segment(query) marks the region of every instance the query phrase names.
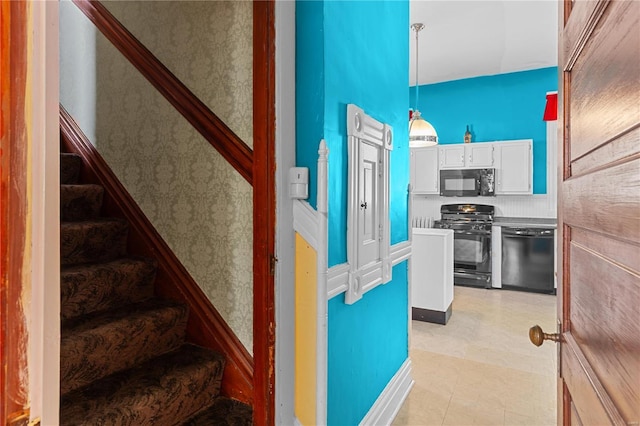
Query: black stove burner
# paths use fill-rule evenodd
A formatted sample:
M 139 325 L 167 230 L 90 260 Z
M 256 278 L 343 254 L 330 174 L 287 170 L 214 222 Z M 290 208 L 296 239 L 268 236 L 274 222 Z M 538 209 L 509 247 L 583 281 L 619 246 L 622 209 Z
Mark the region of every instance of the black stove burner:
M 490 224 L 492 223 L 495 210 L 494 206 L 479 204 L 446 204 L 441 206 L 441 220 L 436 222 L 442 225 L 446 224 L 450 225 L 444 229 L 452 229 L 457 227 L 468 228 L 466 229 L 473 228 L 473 225 L 477 223 Z
M 434 222 L 434 228 L 447 229 L 459 230 L 486 231 L 490 231 L 492 226 L 492 221 L 471 221 L 449 220 L 440 220 Z

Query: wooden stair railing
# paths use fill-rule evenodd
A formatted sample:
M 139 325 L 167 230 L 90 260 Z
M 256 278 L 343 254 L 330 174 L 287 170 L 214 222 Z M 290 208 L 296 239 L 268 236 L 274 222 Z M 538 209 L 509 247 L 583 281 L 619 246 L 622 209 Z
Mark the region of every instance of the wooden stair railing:
M 135 37 L 98 1 L 84 0 L 73 0 L 73 2 L 103 34 L 140 72 L 185 118 L 249 183 L 253 185 L 253 152 L 241 139 L 194 94 Z
M 64 151 L 77 154 L 82 157 L 84 165 L 81 173 L 85 182 L 102 185 L 105 189 L 103 211 L 106 216 L 121 217 L 127 219 L 129 226 L 128 252 L 136 255 L 155 258 L 158 262 L 155 286 L 156 294 L 165 298 L 187 302 L 191 310 L 187 326 L 187 335 L 190 342 L 215 350 L 225 355 L 227 360 L 222 385 L 222 394 L 252 405 L 254 401 L 254 388 L 253 384 L 254 362 L 251 356 L 167 244 L 159 234 L 101 156 L 66 110 L 60 104 L 60 123 L 61 145 Z

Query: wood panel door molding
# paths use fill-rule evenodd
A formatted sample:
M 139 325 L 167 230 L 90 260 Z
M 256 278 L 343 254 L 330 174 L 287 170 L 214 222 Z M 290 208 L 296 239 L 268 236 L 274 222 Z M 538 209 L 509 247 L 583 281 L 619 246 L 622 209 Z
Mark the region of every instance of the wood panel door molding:
M 559 424 L 638 424 L 640 420 L 640 282 L 640 119 L 640 1 L 560 1 L 559 74 L 559 153 L 558 215 L 559 269 L 558 315 L 562 323 L 558 404 Z
M 275 0 L 254 1 L 253 16 L 253 115 L 254 137 L 253 168 L 253 247 L 254 289 L 253 293 L 254 307 L 254 425 L 273 425 L 275 421 L 275 290 L 274 280 L 276 256 L 275 251 L 276 205 L 275 180 L 275 30 Z
M 27 350 L 28 352 L 28 332 L 23 293 L 29 286 L 29 252 L 27 232 L 29 218 L 28 157 L 28 141 L 27 134 L 28 120 L 26 116 L 28 59 L 27 49 L 28 15 L 28 2 L 0 2 L 0 87 L 1 91 L 0 144 L 0 324 L 0 423 L 10 425 L 27 422 L 29 418 Z

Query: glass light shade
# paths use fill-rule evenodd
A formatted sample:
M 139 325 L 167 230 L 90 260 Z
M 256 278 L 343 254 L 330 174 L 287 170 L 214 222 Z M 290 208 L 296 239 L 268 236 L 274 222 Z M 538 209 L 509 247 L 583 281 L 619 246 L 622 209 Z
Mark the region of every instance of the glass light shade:
M 420 112 L 416 110 L 413 114 L 409 124 L 409 147 L 412 148 L 433 146 L 438 144 L 438 137 L 435 128 L 428 122 L 421 117 Z

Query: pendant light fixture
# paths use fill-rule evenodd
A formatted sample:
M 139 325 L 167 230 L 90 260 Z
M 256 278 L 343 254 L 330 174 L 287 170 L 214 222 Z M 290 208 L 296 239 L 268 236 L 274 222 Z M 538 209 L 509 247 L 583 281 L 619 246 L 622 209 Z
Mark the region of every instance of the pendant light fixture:
M 416 86 L 415 107 L 409 123 L 409 147 L 424 147 L 436 145 L 438 142 L 438 138 L 437 133 L 434 127 L 422 117 L 417 107 L 419 96 L 418 71 L 419 56 L 418 45 L 418 34 L 425 26 L 421 23 L 413 23 L 410 28 L 416 33 L 416 54 L 415 58 L 416 74 Z

